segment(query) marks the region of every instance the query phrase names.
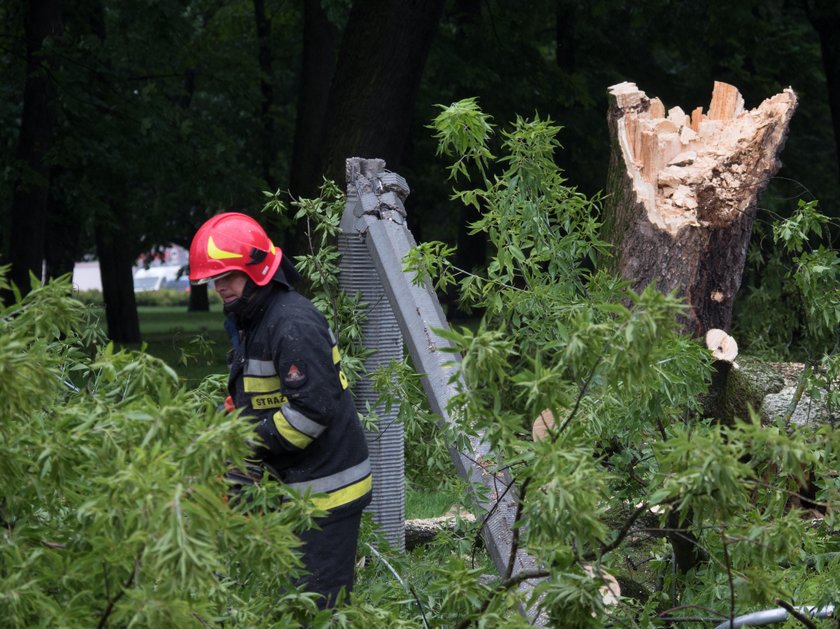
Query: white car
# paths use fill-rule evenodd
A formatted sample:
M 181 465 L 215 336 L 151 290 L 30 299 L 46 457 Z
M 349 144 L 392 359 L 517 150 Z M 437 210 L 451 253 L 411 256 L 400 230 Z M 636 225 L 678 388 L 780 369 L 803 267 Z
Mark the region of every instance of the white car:
M 165 266 L 156 266 L 138 269 L 134 274 L 134 293 L 147 291 L 158 290 L 165 288 L 173 288 L 179 290 L 189 290 L 189 282 L 185 272 L 178 276 L 179 272 L 182 268 L 180 265 L 169 265 Z

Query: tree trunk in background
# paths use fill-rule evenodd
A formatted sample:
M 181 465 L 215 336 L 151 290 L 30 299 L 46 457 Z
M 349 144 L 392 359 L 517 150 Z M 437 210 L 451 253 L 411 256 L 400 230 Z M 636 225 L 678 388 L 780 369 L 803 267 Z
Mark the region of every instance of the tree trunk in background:
M 577 3 L 566 0 L 555 0 L 555 59 L 557 66 L 567 72 L 572 73 L 575 69 L 575 54 L 574 37 L 577 7 Z
M 391 170 L 398 170 L 406 143 L 416 96 L 426 59 L 443 10 L 444 0 L 371 0 L 354 3 L 344 33 L 327 109 L 326 131 L 321 172 L 335 181 L 343 181 L 345 159 L 354 156 L 385 159 Z
M 294 198 L 315 196 L 322 180 L 320 169 L 321 149 L 324 137 L 324 121 L 330 89 L 336 62 L 336 51 L 339 35 L 338 30 L 328 19 L 319 0 L 304 0 L 304 30 L 300 85 L 298 93 L 296 126 L 290 172 L 290 192 Z
M 458 226 L 457 247 L 455 262 L 458 267 L 471 272 L 486 267 L 487 251 L 487 239 L 486 232 L 481 232 L 474 234 L 469 234 L 471 223 L 478 221 L 482 216 L 482 211 L 471 205 L 460 209 L 460 222 Z
M 838 173 L 840 173 L 840 4 L 835 0 L 816 0 L 812 2 L 803 2 L 809 20 L 818 34 L 820 41 L 823 67 L 825 75 L 834 136 Z
M 47 220 L 45 238 L 45 252 L 46 272 L 47 278 L 55 278 L 73 272 L 75 262 L 80 256 L 79 244 L 82 227 L 82 222 L 79 216 L 72 214 L 65 201 L 64 191 L 60 185 L 62 177 L 62 168 L 54 166 L 51 170 L 50 183 L 50 193 L 47 208 Z
M 330 22 L 319 0 L 304 0 L 303 27 L 303 44 L 294 141 L 289 176 L 289 191 L 292 199 L 316 197 L 323 178 L 321 166 L 326 110 L 336 62 L 336 52 L 340 35 L 336 26 Z M 287 229 L 280 244 L 286 253 L 292 257 L 307 252 L 307 240 L 303 225 L 292 224 Z M 266 228 L 270 230 L 277 228 L 269 219 Z
M 459 212 L 459 221 L 457 229 L 457 244 L 454 261 L 456 266 L 467 271 L 476 271 L 486 267 L 487 253 L 487 234 L 482 231 L 475 234 L 470 234 L 470 224 L 480 219 L 483 211 L 471 205 L 461 204 Z M 450 322 L 455 320 L 468 318 L 476 316 L 476 311 L 463 311 L 458 301 L 459 291 L 457 286 L 450 286 L 446 292 L 447 318 Z
M 678 106 L 667 112 L 659 99 L 650 99 L 631 82 L 611 86 L 608 118 L 612 149 L 606 193 L 603 235 L 613 246 L 613 257 L 607 262 L 638 291 L 653 281 L 662 292 L 675 291 L 687 301 L 688 309 L 682 322 L 686 333 L 700 336 L 711 328 L 730 329 L 734 298 L 739 289 L 759 195 L 781 165 L 777 157 L 782 149 L 797 101 L 795 94 L 789 89 L 767 100 L 753 110 L 743 111 L 743 100 L 735 87 L 716 82 L 708 115 L 699 106 L 688 116 Z
M 206 283 L 201 285 L 191 286 L 189 298 L 188 311 L 192 312 L 199 311 L 205 312 L 209 311 L 209 304 L 208 287 Z
M 119 343 L 141 343 L 141 337 L 132 277 L 134 259 L 130 246 L 131 240 L 125 237 L 117 221 L 99 218 L 95 231 L 96 248 L 99 260 L 109 339 Z
M 189 300 L 187 310 L 189 312 L 205 312 L 209 311 L 209 302 L 207 285 L 190 286 Z M 178 102 L 180 108 L 186 110 L 190 108 L 194 96 L 195 90 L 196 72 L 195 68 L 190 68 L 185 72 L 182 95 Z M 189 251 L 190 245 L 190 241 L 179 243 Z
M 109 339 L 119 343 L 141 343 L 139 322 L 133 285 L 133 266 L 136 259 L 136 238 L 129 238 L 125 226 L 126 217 L 116 201 L 126 188 L 125 176 L 109 168 L 110 164 L 102 164 L 107 174 L 107 189 L 97 190 L 101 202 L 107 209 L 95 216 L 95 243 L 99 262 Z M 93 6 L 89 18 L 91 32 L 104 44 L 107 37 L 105 14 L 102 0 L 98 0 Z M 90 71 L 90 90 L 104 103 L 109 103 L 113 93 L 102 72 Z M 105 60 L 101 66 L 106 70 L 110 70 L 110 64 Z M 103 116 L 114 116 L 113 111 L 103 110 Z
M 52 61 L 44 52 L 44 40 L 48 37 L 60 37 L 62 30 L 60 0 L 31 0 L 28 4 L 25 22 L 26 51 L 27 59 L 20 132 L 16 154 L 20 173 L 14 184 L 10 216 L 10 255 L 11 269 L 10 278 L 25 295 L 30 291 L 30 272 L 41 278 L 49 197 L 49 181 L 50 169 L 46 161 L 56 116 L 56 91 L 49 72 Z
M 470 204 L 460 204 L 459 213 L 455 259 L 455 264 L 460 268 L 470 271 L 486 267 L 487 253 L 487 234 L 483 231 L 470 235 L 470 224 L 480 219 L 483 211 Z M 452 6 L 449 18 L 455 26 L 457 35 L 466 38 L 469 32 L 480 24 L 482 18 L 481 9 L 481 0 L 460 0 Z M 474 316 L 476 313 L 466 313 L 461 310 L 458 303 L 457 287 L 451 286 L 446 295 L 447 307 L 447 315 L 450 320 Z
M 256 26 L 259 65 L 260 69 L 260 90 L 261 94 L 260 119 L 262 128 L 261 145 L 261 155 L 262 175 L 268 189 L 273 192 L 277 187 L 277 180 L 273 173 L 273 167 L 277 154 L 277 148 L 276 133 L 273 116 L 274 102 L 272 60 L 271 51 L 271 23 L 266 14 L 264 0 L 253 0 Z

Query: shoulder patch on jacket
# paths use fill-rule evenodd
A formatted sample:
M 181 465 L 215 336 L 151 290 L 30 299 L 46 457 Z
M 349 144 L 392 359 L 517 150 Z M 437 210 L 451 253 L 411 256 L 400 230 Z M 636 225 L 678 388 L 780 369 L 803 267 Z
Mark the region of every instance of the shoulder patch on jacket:
M 288 387 L 295 388 L 302 386 L 307 379 L 305 362 L 297 361 L 299 362 L 292 363 L 283 377 L 285 383 Z

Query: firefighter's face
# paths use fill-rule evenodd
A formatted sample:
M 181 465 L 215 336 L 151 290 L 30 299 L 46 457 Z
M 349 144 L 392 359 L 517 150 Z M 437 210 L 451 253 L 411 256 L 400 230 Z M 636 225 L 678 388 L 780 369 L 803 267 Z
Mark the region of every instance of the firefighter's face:
M 238 271 L 234 271 L 230 273 L 214 280 L 214 288 L 226 304 L 237 299 L 242 295 L 248 279 L 248 277 L 244 272 Z

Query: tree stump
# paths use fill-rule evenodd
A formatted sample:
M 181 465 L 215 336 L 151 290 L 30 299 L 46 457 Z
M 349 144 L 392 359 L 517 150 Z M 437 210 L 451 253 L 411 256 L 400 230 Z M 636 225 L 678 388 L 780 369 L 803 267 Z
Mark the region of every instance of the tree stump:
M 801 363 L 767 362 L 748 357 L 740 357 L 738 368 L 730 371 L 723 397 L 721 420 L 729 424 L 736 418 L 749 419 L 751 409 L 757 413 L 764 424 L 774 423 L 787 416 L 790 424 L 816 426 L 820 424 L 840 422 L 840 417 L 836 408 L 830 408 L 821 396 L 827 394 L 826 390 L 819 392 L 799 390 L 805 365 Z M 831 384 L 832 388 L 840 386 L 838 382 Z
M 743 99 L 735 87 L 716 81 L 708 113 L 697 107 L 689 115 L 677 106 L 667 111 L 659 99 L 650 99 L 633 84 L 625 82 L 611 87 L 608 120 L 612 147 L 605 206 L 604 239 L 613 245 L 612 268 L 639 291 L 652 281 L 664 292 L 675 290 L 689 305 L 682 324 L 686 333 L 700 336 L 713 327 L 729 331 L 735 295 L 739 289 L 759 195 L 780 166 L 779 158 L 798 99 L 790 88 L 766 100 L 753 110 L 745 110 Z

